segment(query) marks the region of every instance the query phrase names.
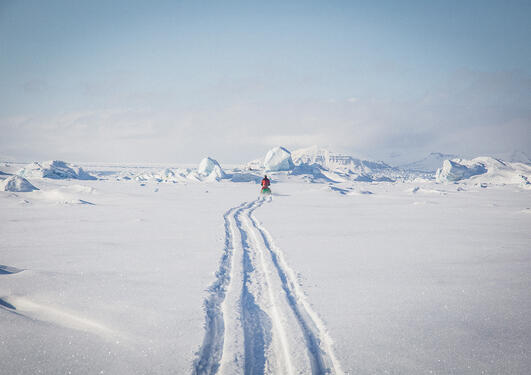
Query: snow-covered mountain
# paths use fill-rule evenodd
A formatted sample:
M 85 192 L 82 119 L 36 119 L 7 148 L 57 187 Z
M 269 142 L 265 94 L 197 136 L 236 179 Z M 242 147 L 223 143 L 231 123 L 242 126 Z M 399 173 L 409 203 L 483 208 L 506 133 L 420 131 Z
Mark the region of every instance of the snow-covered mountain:
M 437 152 L 433 152 L 429 154 L 429 155 L 422 159 L 417 161 L 405 164 L 399 166 L 399 168 L 406 170 L 413 171 L 429 173 L 435 173 L 437 169 L 441 167 L 442 163 L 446 160 L 457 159 L 459 156 L 451 154 L 446 154 Z
M 348 180 L 353 181 L 374 182 L 372 181 L 389 182 L 403 177 L 404 173 L 396 168 L 390 166 L 384 162 L 378 161 L 363 160 L 352 156 L 333 152 L 317 146 L 311 146 L 311 147 L 299 149 L 291 152 L 281 146 L 270 150 L 264 159 L 257 159 L 247 163 L 243 169 L 254 171 L 267 171 L 271 172 L 280 171 L 287 171 L 289 175 L 303 176 L 304 179 L 311 182 L 320 181 L 343 182 Z
M 296 165 L 305 164 L 317 164 L 330 170 L 337 170 L 347 172 L 370 174 L 393 169 L 394 168 L 381 161 L 372 161 L 359 159 L 352 156 L 333 152 L 316 146 L 312 146 L 310 147 L 296 150 L 292 152 L 292 159 Z
M 503 153 L 494 155 L 496 158 L 504 160 L 513 163 L 518 163 L 531 164 L 531 158 L 524 152 L 519 150 L 515 150 L 515 151 L 507 153 Z

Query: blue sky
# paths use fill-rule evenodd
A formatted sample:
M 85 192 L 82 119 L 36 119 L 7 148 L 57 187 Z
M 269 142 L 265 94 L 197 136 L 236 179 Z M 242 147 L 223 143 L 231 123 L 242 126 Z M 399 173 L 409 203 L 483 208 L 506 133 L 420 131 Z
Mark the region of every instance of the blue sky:
M 149 162 L 195 162 L 207 154 L 232 164 L 261 156 L 276 143 L 292 149 L 317 144 L 335 150 L 393 162 L 414 160 L 433 150 L 470 156 L 508 152 L 518 149 L 531 154 L 531 3 L 527 1 L 304 1 L 262 2 L 176 1 L 0 1 L 0 157 L 22 160 L 65 159 L 72 161 Z

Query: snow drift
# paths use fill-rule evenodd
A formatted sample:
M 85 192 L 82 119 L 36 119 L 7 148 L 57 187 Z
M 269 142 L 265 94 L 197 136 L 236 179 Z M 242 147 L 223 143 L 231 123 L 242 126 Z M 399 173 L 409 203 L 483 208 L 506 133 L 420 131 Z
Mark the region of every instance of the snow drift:
M 444 183 L 447 182 L 454 182 L 466 180 L 476 183 L 507 184 L 516 184 L 531 185 L 529 180 L 531 177 L 531 166 L 520 163 L 511 163 L 490 157 L 478 157 L 471 160 L 463 159 L 444 160 L 442 168 L 437 169 L 436 176 L 436 181 Z
M 278 146 L 268 151 L 264 160 L 264 166 L 266 171 L 288 171 L 294 169 L 294 164 L 291 155 L 290 151 L 282 147 Z
M 15 192 L 30 192 L 35 190 L 39 190 L 26 179 L 17 175 L 15 175 L 6 179 L 0 183 L 0 190 L 4 191 Z
M 22 177 L 29 178 L 40 178 L 63 179 L 97 180 L 96 178 L 86 172 L 80 167 L 62 161 L 56 160 L 54 161 L 50 161 L 39 163 L 40 162 L 35 162 L 19 170 L 17 174 Z

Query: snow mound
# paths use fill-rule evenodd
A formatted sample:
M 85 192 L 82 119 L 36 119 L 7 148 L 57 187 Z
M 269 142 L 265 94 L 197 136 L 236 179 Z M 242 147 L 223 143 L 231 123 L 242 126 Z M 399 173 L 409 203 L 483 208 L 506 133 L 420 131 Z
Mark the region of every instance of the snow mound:
M 288 150 L 282 147 L 278 146 L 268 151 L 264 160 L 264 166 L 267 171 L 288 171 L 294 169 L 294 164 L 292 159 L 291 154 Z
M 15 175 L 6 179 L 0 183 L 0 190 L 4 191 L 15 192 L 30 192 L 35 190 L 39 190 L 26 179 L 17 175 Z
M 205 157 L 207 158 L 202 159 L 199 165 L 198 170 L 199 175 L 205 177 L 210 180 L 218 180 L 222 179 L 226 177 L 226 175 L 224 171 L 216 160 L 209 157 Z
M 455 182 L 464 180 L 468 180 L 474 183 L 483 184 L 514 184 L 531 185 L 531 166 L 521 163 L 511 163 L 490 157 L 478 157 L 471 160 L 462 159 L 444 160 L 442 168 L 437 169 L 436 176 L 436 182 Z
M 35 162 L 19 170 L 17 174 L 23 177 L 30 178 L 40 178 L 63 179 L 97 180 L 96 178 L 86 172 L 80 167 L 61 161 L 56 160 L 54 161 L 50 161 L 39 163 Z

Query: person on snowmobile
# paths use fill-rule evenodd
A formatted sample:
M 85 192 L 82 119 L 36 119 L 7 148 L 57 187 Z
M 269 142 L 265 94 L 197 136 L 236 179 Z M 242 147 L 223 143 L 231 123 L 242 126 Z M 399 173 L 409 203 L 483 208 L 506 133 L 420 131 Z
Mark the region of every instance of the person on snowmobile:
M 264 177 L 261 182 L 262 189 L 267 188 L 270 186 L 270 181 L 267 177 L 267 175 L 264 175 Z
M 261 182 L 262 189 L 261 190 L 261 194 L 271 194 L 271 191 L 269 187 L 270 185 L 270 181 L 267 177 L 267 175 L 265 175 Z

